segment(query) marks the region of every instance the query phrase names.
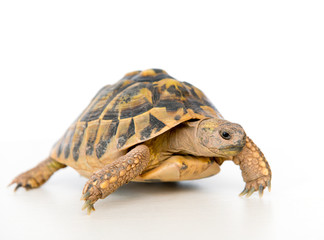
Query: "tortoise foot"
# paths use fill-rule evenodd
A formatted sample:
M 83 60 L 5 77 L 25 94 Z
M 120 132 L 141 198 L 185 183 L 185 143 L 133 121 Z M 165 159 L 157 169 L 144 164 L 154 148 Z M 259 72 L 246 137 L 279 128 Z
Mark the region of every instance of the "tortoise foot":
M 81 200 L 84 200 L 85 202 L 82 208 L 82 210 L 84 210 L 86 209 L 88 214 L 92 213 L 91 212 L 91 211 L 95 211 L 94 204 L 97 200 L 101 198 L 102 194 L 100 190 L 89 181 L 85 186 L 83 190 L 83 194 L 81 198 Z
M 21 187 L 25 188 L 27 190 L 34 189 L 32 188 L 37 188 L 43 184 L 41 183 L 39 183 L 35 177 L 30 172 L 26 172 L 17 176 L 8 186 L 10 186 L 14 184 L 16 184 L 14 191 L 16 191 Z
M 91 211 L 95 211 L 94 205 L 95 204 L 90 201 L 92 200 L 86 200 L 82 208 L 82 210 L 86 210 L 85 209 L 87 210 L 87 214 L 90 215 Z
M 270 193 L 271 189 L 271 178 L 268 174 L 268 176 L 263 176 L 257 179 L 247 182 L 245 187 L 243 191 L 241 192 L 239 196 L 243 196 L 246 195 L 246 197 L 250 197 L 255 191 L 258 191 L 259 193 L 260 199 L 263 195 L 263 191 L 267 186 Z
M 16 185 L 14 192 L 15 191 L 21 187 L 26 188 L 24 189 L 28 190 L 40 187 L 43 184 L 51 177 L 53 173 L 62 168 L 66 167 L 66 165 L 60 163 L 51 158 L 47 158 L 36 166 L 28 171 L 22 173 L 15 178 L 14 179 L 9 185 L 17 184 Z
M 87 209 L 88 214 L 90 214 L 92 210 L 95 210 L 93 206 L 95 202 L 99 199 L 105 198 L 110 194 L 116 190 L 121 186 L 127 183 L 132 180 L 140 174 L 147 165 L 150 159 L 149 148 L 144 145 L 139 145 L 133 149 L 125 155 L 119 158 L 112 163 L 107 165 L 103 168 L 92 175 L 86 184 L 83 190 L 81 200 L 85 200 L 85 203 L 82 210 Z

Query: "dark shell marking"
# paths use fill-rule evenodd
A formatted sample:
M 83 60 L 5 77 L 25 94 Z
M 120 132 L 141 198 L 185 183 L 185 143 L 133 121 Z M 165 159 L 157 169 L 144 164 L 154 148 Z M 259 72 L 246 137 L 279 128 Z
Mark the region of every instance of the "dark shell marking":
M 96 147 L 96 155 L 99 159 L 105 153 L 108 145 L 111 141 L 111 140 L 116 134 L 118 127 L 119 123 L 120 122 L 116 119 L 112 121 L 108 129 L 107 127 L 101 136 L 100 140 Z
M 64 160 L 72 159 L 78 162 L 80 155 L 92 157 L 101 158 L 104 154 L 125 149 L 159 135 L 180 123 L 192 119 L 200 119 L 204 117 L 215 117 L 222 118 L 220 114 L 201 91 L 190 84 L 185 82 L 179 82 L 162 70 L 158 69 L 151 69 L 144 71 L 137 71 L 127 74 L 119 81 L 116 84 L 103 87 L 96 95 L 88 106 L 73 125 L 70 127 L 53 149 L 52 156 Z
M 163 122 L 159 120 L 151 114 L 149 114 L 150 118 L 149 119 L 149 124 L 146 128 L 141 131 L 141 140 L 143 140 L 148 139 L 151 135 L 153 130 L 155 129 L 155 132 L 158 132 L 166 126 Z

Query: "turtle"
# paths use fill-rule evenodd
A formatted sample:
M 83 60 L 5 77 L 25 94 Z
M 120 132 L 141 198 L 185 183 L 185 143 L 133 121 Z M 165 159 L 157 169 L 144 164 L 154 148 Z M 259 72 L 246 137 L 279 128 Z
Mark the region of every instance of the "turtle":
M 94 204 L 97 200 L 105 198 L 123 185 L 131 181 L 138 182 L 174 182 L 199 179 L 208 177 L 218 174 L 223 161 L 229 160 L 240 166 L 245 186 L 240 196 L 251 196 L 254 192 L 258 192 L 261 198 L 265 188 L 271 189 L 271 169 L 263 153 L 246 134 L 244 130 L 240 125 L 226 120 L 208 99 L 201 90 L 187 82 L 178 81 L 162 69 L 149 69 L 142 71 L 135 71 L 128 73 L 115 84 L 104 86 L 95 96 L 87 107 L 52 148 L 49 157 L 30 170 L 17 176 L 10 184 L 16 184 L 15 191 L 22 186 L 27 190 L 39 187 L 43 184 L 58 170 L 68 166 L 72 167 L 88 180 L 83 189 L 81 199 L 85 201 L 83 207 L 90 213 L 94 209 Z

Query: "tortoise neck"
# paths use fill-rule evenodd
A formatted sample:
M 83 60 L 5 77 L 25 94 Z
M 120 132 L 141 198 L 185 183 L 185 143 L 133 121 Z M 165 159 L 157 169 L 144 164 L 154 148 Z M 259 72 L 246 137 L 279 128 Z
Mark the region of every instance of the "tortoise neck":
M 174 128 L 169 132 L 169 136 L 167 137 L 168 145 L 168 152 L 187 155 L 188 154 L 196 156 L 213 157 L 215 154 L 210 151 L 199 142 L 197 135 L 197 131 L 200 121 L 194 122 L 186 122 L 181 124 Z

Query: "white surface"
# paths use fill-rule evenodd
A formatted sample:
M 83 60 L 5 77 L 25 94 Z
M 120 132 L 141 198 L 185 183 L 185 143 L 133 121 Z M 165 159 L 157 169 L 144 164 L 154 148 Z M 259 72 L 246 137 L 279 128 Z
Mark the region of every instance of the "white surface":
M 0 239 L 208 239 L 323 239 L 324 194 L 323 189 L 323 90 L 324 64 L 323 1 L 187 1 L 182 3 L 173 1 L 132 1 L 115 3 L 75 1 L 0 1 L 0 79 L 1 133 L 0 204 L 2 208 L 0 219 Z M 255 196 L 245 200 L 236 196 L 244 187 L 238 167 L 229 162 L 224 164 L 220 174 L 212 178 L 178 184 L 129 184 L 95 205 L 97 209 L 90 217 L 80 210 L 82 204 L 79 200 L 85 180 L 70 168 L 57 172 L 43 188 L 28 192 L 19 191 L 15 194 L 6 186 L 15 175 L 30 168 L 46 157 L 50 148 L 103 85 L 116 82 L 125 72 L 152 67 L 162 68 L 179 80 L 190 82 L 202 89 L 227 120 L 240 123 L 265 154 L 273 170 L 272 193 L 266 192 L 262 200 Z

